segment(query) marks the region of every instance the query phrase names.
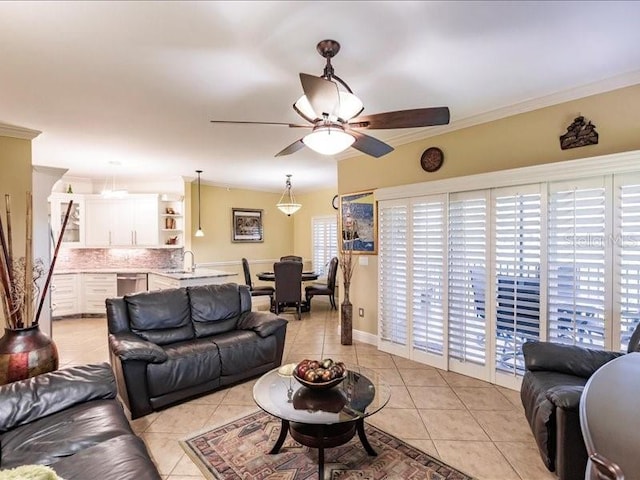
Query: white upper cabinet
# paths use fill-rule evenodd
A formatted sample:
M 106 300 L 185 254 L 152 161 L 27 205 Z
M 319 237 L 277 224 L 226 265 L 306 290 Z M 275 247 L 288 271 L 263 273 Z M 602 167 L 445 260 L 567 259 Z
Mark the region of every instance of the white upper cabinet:
M 86 246 L 104 247 L 117 246 L 127 246 L 154 247 L 159 245 L 158 212 L 158 196 L 154 194 L 139 194 L 120 199 L 106 199 L 99 197 L 86 198 Z
M 84 246 L 85 240 L 85 212 L 84 197 L 81 195 L 58 193 L 60 194 L 52 194 L 50 198 L 51 214 L 51 226 L 56 242 L 59 236 L 69 204 L 73 201 L 66 226 L 62 241 L 65 245 L 72 246 Z

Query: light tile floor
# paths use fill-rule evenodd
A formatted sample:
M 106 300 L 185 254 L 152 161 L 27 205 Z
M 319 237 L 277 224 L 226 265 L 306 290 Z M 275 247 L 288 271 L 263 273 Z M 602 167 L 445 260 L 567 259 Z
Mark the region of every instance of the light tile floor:
M 313 311 L 303 315 L 301 322 L 288 312 L 282 316 L 289 321 L 283 363 L 294 363 L 308 357 L 319 358 L 329 357 L 373 368 L 382 374 L 392 387 L 392 395 L 389 405 L 370 418 L 369 422 L 458 468 L 480 479 L 495 480 L 543 480 L 556 478 L 544 468 L 523 413 L 519 393 L 461 375 L 437 369 L 378 351 L 375 346 L 356 342 L 351 346 L 341 346 L 337 311 L 330 311 L 328 302 L 314 299 Z M 256 409 L 252 396 L 253 379 L 240 385 L 225 389 L 133 421 L 133 428 L 145 441 L 163 478 L 167 480 L 195 480 L 204 478 L 182 450 L 177 441 L 193 433 Z M 59 350 L 61 367 L 108 360 L 106 318 L 85 318 L 53 321 L 53 336 Z

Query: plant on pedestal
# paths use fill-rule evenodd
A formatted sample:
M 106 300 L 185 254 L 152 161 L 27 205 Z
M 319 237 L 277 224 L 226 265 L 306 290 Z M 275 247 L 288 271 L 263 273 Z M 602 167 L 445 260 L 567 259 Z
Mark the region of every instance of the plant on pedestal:
M 32 196 L 27 192 L 25 257 L 15 258 L 13 248 L 10 195 L 5 195 L 6 222 L 0 216 L 0 300 L 5 327 L 4 334 L 0 339 L 0 385 L 58 369 L 58 354 L 54 343 L 39 330 L 38 323 L 52 275 L 54 266 L 73 203 L 70 200 L 57 243 L 54 255 L 43 287 L 41 292 L 37 282 L 44 274 L 45 268 L 41 259 L 32 260 Z

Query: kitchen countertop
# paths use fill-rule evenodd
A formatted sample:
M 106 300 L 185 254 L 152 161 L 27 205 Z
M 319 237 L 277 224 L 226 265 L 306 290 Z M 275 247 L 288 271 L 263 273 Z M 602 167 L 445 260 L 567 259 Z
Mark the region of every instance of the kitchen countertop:
M 195 268 L 197 269 L 193 272 L 176 269 L 162 270 L 153 270 L 149 272 L 155 274 L 178 280 L 183 280 L 203 278 L 225 277 L 236 276 L 239 274 L 235 273 L 207 268 Z
M 224 277 L 231 276 L 236 276 L 239 274 L 208 268 L 196 268 L 195 272 L 186 271 L 178 269 L 154 269 L 139 267 L 141 268 L 87 268 L 54 270 L 54 274 L 97 273 L 95 274 L 106 273 L 137 273 L 146 274 L 151 273 L 179 280 L 184 280 L 202 278 Z

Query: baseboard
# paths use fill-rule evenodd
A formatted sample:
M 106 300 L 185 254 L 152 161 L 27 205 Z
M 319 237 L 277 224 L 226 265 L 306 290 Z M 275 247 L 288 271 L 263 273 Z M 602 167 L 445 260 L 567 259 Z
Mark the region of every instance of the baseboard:
M 368 332 L 356 330 L 352 330 L 352 335 L 353 339 L 361 342 L 377 346 L 378 342 L 378 338 L 377 335 L 372 334 Z

